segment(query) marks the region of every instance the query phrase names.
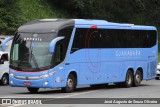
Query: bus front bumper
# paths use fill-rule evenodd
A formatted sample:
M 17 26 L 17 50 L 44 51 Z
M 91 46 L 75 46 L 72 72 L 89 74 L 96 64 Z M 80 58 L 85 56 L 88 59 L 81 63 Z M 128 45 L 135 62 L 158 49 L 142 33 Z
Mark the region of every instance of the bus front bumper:
M 44 88 L 52 88 L 53 87 L 53 83 L 52 85 L 53 82 L 51 83 L 52 80 L 48 77 L 49 78 L 45 78 L 37 80 L 25 80 L 17 79 L 13 77 L 10 76 L 9 78 L 9 82 L 10 86 L 15 87 L 29 87 Z

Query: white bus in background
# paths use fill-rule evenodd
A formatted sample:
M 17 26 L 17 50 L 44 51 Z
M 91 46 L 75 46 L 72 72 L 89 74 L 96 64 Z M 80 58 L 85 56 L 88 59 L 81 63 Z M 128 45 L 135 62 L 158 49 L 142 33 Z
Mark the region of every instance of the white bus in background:
M 9 53 L 8 52 L 4 52 L 0 51 L 0 85 L 8 85 L 9 81 Z
M 9 57 L 11 45 L 12 41 L 9 41 L 6 45 L 6 51 L 4 52 L 2 52 L 2 46 L 1 46 L 3 41 L 7 38 L 9 37 L 7 36 L 0 36 L 0 85 L 8 85 L 9 83 Z

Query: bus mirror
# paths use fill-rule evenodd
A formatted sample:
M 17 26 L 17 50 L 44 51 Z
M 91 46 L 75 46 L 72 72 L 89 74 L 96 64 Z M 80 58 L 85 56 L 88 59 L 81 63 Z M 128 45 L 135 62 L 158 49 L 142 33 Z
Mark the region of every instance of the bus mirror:
M 57 37 L 52 40 L 50 44 L 50 53 L 53 53 L 55 48 L 56 43 L 61 40 L 65 38 L 66 37 L 60 36 L 62 37 Z
M 11 40 L 12 40 L 14 36 L 11 36 L 7 38 L 2 42 L 2 51 L 5 52 L 6 48 L 6 43 Z

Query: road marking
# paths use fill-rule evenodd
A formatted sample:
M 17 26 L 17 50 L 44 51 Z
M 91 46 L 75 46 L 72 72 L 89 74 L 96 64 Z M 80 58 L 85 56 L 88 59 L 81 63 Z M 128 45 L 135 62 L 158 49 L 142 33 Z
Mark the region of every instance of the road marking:
M 160 84 L 160 83 L 151 83 L 154 84 Z
M 2 107 L 13 107 L 24 106 L 22 104 L 20 105 L 21 104 L 17 104 L 13 105 L 2 105 Z M 1 106 L 1 105 L 0 104 L 0 106 Z
M 60 97 L 56 97 L 59 98 L 68 98 L 74 96 L 86 94 L 98 91 L 99 90 L 94 90 L 96 91 L 91 91 L 78 93 L 73 93 L 73 94 Z

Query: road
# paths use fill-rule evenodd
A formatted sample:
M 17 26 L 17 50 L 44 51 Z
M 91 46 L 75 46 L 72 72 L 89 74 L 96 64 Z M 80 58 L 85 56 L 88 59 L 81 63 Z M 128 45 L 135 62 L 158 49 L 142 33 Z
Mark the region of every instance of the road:
M 3 98 L 160 98 L 160 80 L 151 80 L 149 81 L 142 81 L 141 86 L 139 87 L 126 88 L 120 87 L 116 85 L 112 84 L 108 86 L 105 88 L 92 88 L 88 86 L 78 87 L 78 88 L 75 92 L 71 93 L 62 93 L 60 89 L 40 89 L 38 94 L 30 94 L 26 88 L 13 87 L 7 86 L 0 86 L 0 97 Z M 57 107 L 78 107 L 82 105 L 74 104 L 66 104 L 60 105 L 62 104 L 50 105 L 52 104 L 46 106 L 52 107 L 54 106 Z M 135 105 L 130 105 L 131 107 L 134 106 L 144 106 L 149 107 L 153 106 L 158 107 L 160 106 L 159 104 L 150 105 L 152 104 L 133 104 Z M 43 107 L 45 105 L 10 105 L 10 107 L 16 107 L 14 106 L 25 107 L 38 107 L 42 106 Z M 93 106 L 92 107 L 102 106 L 106 107 L 108 105 L 102 104 L 99 105 L 95 104 L 88 105 L 83 104 L 83 107 Z M 117 104 L 107 104 L 114 107 L 115 106 L 121 106 L 121 105 Z M 127 106 L 127 104 L 122 104 L 122 105 L 122 107 Z M 5 107 L 7 107 L 4 105 L 0 105 L 0 106 Z M 47 102 L 52 102 L 52 100 L 51 100 Z

